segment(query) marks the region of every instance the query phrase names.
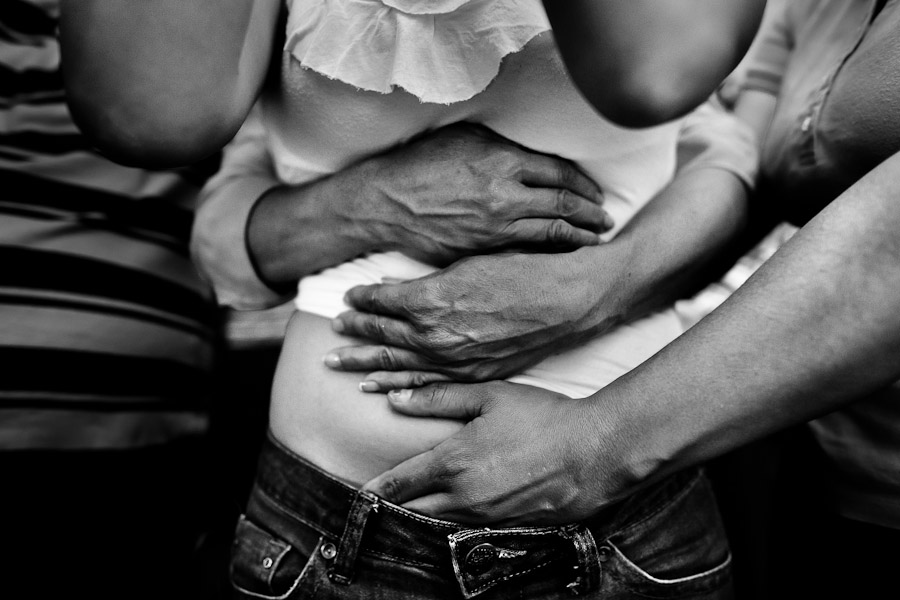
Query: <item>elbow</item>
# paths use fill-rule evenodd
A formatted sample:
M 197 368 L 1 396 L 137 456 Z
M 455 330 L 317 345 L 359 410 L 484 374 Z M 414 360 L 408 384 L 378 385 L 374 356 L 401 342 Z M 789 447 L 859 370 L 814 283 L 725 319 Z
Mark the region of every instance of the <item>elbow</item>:
M 600 89 L 584 89 L 583 93 L 599 113 L 614 124 L 627 128 L 645 128 L 663 124 L 683 116 L 701 104 L 715 89 L 699 90 L 693 85 L 680 85 L 668 78 L 627 77 L 622 80 L 609 82 Z
M 244 115 L 223 115 L 223 110 L 195 111 L 161 110 L 143 103 L 124 103 L 99 101 L 89 93 L 70 89 L 68 93 L 68 104 L 74 121 L 91 145 L 109 160 L 126 166 L 150 169 L 162 169 L 182 167 L 198 162 L 220 150 L 234 136 L 243 120 Z
M 704 52 L 692 58 L 677 54 L 656 56 L 652 59 L 620 60 L 612 64 L 582 61 L 572 73 L 574 82 L 585 97 L 601 115 L 615 124 L 627 128 L 644 128 L 659 125 L 683 117 L 705 102 L 729 73 L 735 60 L 724 60 L 722 56 L 730 56 L 731 48 L 707 44 Z M 715 60 L 709 60 L 709 55 L 716 56 Z

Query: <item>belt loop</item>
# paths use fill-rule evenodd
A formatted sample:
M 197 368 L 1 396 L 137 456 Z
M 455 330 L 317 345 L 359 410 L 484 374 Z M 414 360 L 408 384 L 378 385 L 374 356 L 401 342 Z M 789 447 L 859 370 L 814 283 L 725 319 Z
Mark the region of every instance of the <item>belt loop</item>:
M 352 580 L 355 561 L 369 516 L 372 511 L 377 513 L 379 498 L 371 493 L 359 491 L 356 496 L 351 506 L 332 569 L 328 572 L 328 578 L 333 582 L 347 586 Z
M 574 569 L 576 574 L 575 579 L 566 586 L 571 594 L 576 596 L 591 592 L 599 587 L 601 575 L 601 562 L 597 546 L 593 535 L 589 529 L 582 525 L 572 527 L 566 527 L 560 533 L 574 544 L 578 563 Z

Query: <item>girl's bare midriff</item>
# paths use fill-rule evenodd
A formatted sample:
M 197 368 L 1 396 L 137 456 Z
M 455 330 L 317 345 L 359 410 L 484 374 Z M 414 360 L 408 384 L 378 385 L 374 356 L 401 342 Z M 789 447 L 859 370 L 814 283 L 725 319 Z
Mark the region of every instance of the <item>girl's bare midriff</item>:
M 358 486 L 405 460 L 431 448 L 457 431 L 463 424 L 454 420 L 406 417 L 391 410 L 384 394 L 361 393 L 357 387 L 364 374 L 332 371 L 324 365 L 322 358 L 331 349 L 358 343 L 355 339 L 339 335 L 332 330 L 330 319 L 297 311 L 290 320 L 274 380 L 270 411 L 270 427 L 275 438 L 294 452 L 336 477 Z

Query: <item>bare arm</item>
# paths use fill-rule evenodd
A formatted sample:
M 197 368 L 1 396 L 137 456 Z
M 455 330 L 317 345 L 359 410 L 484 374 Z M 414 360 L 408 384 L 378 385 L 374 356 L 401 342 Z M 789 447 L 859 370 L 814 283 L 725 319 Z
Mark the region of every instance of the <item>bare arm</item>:
M 510 244 L 557 250 L 598 244 L 598 234 L 612 225 L 602 206 L 602 194 L 595 184 L 566 160 L 527 151 L 482 127 L 454 124 L 324 178 L 302 185 L 285 185 L 277 179 L 265 142 L 265 134 L 254 111 L 233 142 L 226 147 L 220 171 L 204 190 L 203 201 L 195 219 L 192 246 L 197 262 L 215 285 L 220 302 L 240 308 L 258 308 L 285 299 L 277 291 L 290 292 L 300 277 L 374 250 L 398 250 L 431 263 L 442 264 L 472 253 L 490 251 Z
M 109 157 L 121 163 L 149 167 L 179 166 L 195 162 L 220 149 L 236 132 L 249 111 L 263 83 L 268 68 L 280 3 L 274 0 L 62 0 L 60 31 L 63 73 L 73 117 L 89 138 Z
M 897 291 L 900 287 L 900 209 L 895 198 L 900 175 L 900 153 L 873 170 L 806 225 L 726 303 L 658 355 L 596 396 L 598 400 L 615 402 L 624 412 L 632 410 L 653 443 L 647 449 L 655 458 L 643 464 L 662 473 L 716 456 L 768 433 L 825 414 L 900 379 L 900 312 L 897 308 Z
M 552 393 L 500 382 L 478 385 L 438 385 L 391 395 L 394 408 L 409 414 L 475 419 L 455 436 L 370 482 L 366 488 L 429 514 L 478 522 L 516 522 L 536 505 L 548 507 L 547 518 L 561 522 L 577 520 L 674 471 L 703 462 L 770 433 L 822 415 L 876 392 L 900 378 L 900 315 L 896 293 L 900 286 L 900 207 L 895 196 L 900 179 L 900 153 L 873 170 L 807 224 L 720 307 L 649 360 L 584 401 L 567 401 Z
M 545 0 L 544 4 L 552 24 L 556 40 L 573 80 L 586 97 L 604 116 L 621 125 L 635 127 L 650 126 L 682 116 L 703 102 L 738 64 L 751 44 L 765 8 L 765 0 L 683 0 L 660 2 L 656 0 Z
M 756 166 L 755 139 L 744 124 L 718 109 L 706 105 L 690 116 L 679 140 L 680 167 L 674 181 L 658 194 L 611 242 L 565 254 L 513 254 L 470 257 L 426 278 L 397 284 L 356 287 L 348 292 L 348 301 L 356 310 L 339 315 L 334 324 L 350 334 L 371 339 L 373 345 L 339 348 L 325 363 L 334 368 L 357 371 L 379 371 L 372 376 L 373 391 L 416 385 L 448 376 L 458 380 L 481 381 L 509 376 L 551 354 L 573 346 L 624 321 L 630 321 L 672 302 L 709 278 L 710 268 L 745 222 L 747 185 L 752 182 Z

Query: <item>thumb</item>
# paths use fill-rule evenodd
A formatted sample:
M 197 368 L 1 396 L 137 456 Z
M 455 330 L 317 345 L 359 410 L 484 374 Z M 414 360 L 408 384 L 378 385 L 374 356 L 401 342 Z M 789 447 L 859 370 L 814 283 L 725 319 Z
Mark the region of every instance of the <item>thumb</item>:
M 475 385 L 438 383 L 415 389 L 391 390 L 387 395 L 391 407 L 398 412 L 411 416 L 438 417 L 471 420 L 481 415 L 485 407 L 487 400 L 486 396 L 476 392 L 479 388 Z

